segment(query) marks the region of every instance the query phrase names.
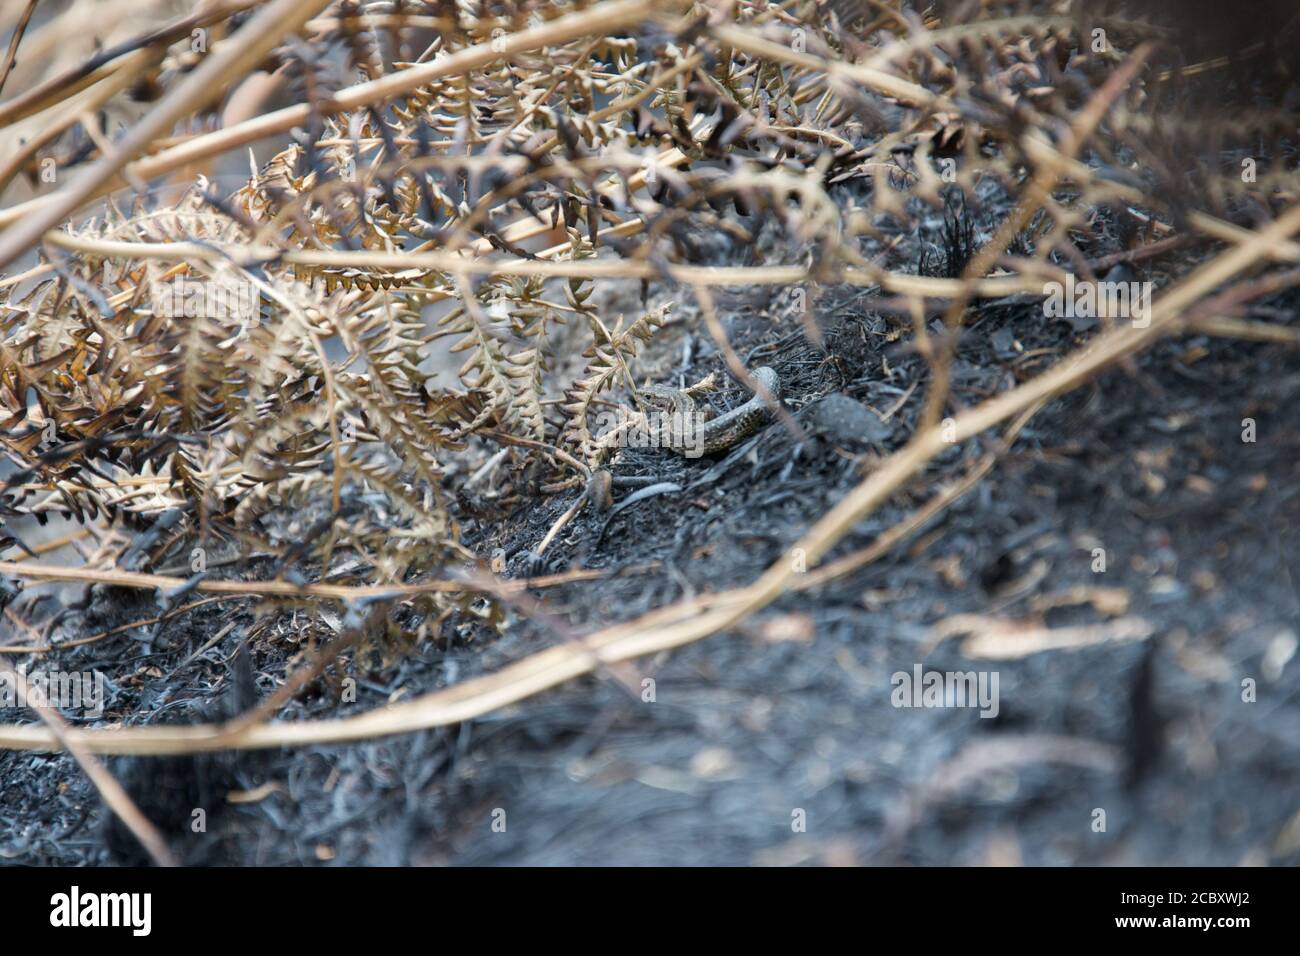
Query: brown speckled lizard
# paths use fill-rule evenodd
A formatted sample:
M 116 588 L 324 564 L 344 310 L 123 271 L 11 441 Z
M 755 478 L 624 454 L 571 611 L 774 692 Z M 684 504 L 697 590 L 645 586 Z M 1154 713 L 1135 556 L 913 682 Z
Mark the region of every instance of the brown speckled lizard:
M 707 412 L 701 412 L 693 397 L 705 389 L 698 385 L 683 389 L 660 385 L 650 385 L 639 390 L 644 405 L 667 417 L 670 424 L 664 430 L 666 447 L 689 457 L 714 454 L 729 449 L 751 435 L 773 418 L 776 410 L 757 392 L 746 403 L 718 417 L 706 420 Z M 763 366 L 751 372 L 753 380 L 770 394 L 774 402 L 780 403 L 782 393 L 779 376 L 771 367 Z

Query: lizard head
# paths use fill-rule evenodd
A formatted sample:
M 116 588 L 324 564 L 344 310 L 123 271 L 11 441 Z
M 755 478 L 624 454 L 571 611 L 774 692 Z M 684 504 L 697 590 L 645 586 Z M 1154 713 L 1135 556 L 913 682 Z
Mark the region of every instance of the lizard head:
M 649 385 L 637 390 L 643 410 L 671 414 L 684 410 L 684 396 L 681 390 L 663 385 Z

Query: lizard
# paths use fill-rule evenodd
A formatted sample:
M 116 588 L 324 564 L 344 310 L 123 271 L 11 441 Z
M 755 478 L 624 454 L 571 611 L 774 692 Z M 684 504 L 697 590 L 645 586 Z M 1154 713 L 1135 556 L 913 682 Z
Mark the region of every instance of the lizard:
M 742 405 L 718 417 L 712 417 L 711 409 L 701 412 L 694 398 L 715 387 L 713 374 L 686 389 L 656 384 L 637 389 L 638 399 L 643 408 L 667 417 L 660 429 L 666 447 L 689 458 L 725 451 L 756 432 L 774 417 L 774 407 L 758 392 Z M 615 479 L 605 467 L 595 467 L 589 476 L 587 485 L 575 505 L 560 521 L 565 521 L 588 501 L 597 512 L 608 512 L 613 504 L 612 487 L 621 480 Z M 781 402 L 782 389 L 779 376 L 771 367 L 762 366 L 750 373 L 754 382 L 767 392 L 774 404 Z M 661 481 L 638 492 L 620 505 L 624 508 L 649 492 L 679 491 L 681 487 Z
M 758 391 L 744 404 L 718 417 L 709 418 L 710 411 L 701 411 L 695 400 L 696 396 L 707 389 L 711 383 L 707 381 L 684 389 L 661 385 L 652 385 L 641 388 L 639 392 L 643 406 L 668 418 L 662 431 L 665 446 L 687 457 L 715 454 L 729 449 L 754 433 L 773 418 L 775 409 Z M 771 367 L 763 366 L 752 371 L 752 380 L 770 395 L 774 403 L 781 402 L 781 379 Z

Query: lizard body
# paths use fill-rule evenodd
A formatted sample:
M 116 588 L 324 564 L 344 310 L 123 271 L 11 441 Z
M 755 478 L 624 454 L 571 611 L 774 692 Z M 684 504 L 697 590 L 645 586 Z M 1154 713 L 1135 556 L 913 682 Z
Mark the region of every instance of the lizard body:
M 664 429 L 666 447 L 686 456 L 715 454 L 729 449 L 756 432 L 774 416 L 774 408 L 757 392 L 744 404 L 720 416 L 706 421 L 695 400 L 695 395 L 704 390 L 700 385 L 682 389 L 660 385 L 650 385 L 639 390 L 645 405 L 666 416 L 671 424 Z M 781 385 L 779 377 L 771 367 L 764 366 L 752 371 L 752 378 L 779 403 L 781 399 Z M 687 429 L 698 429 L 698 434 L 688 434 Z

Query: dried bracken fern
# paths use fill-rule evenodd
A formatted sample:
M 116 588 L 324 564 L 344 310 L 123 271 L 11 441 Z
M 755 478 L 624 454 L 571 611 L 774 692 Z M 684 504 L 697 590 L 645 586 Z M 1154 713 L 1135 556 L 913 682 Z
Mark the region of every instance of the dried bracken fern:
M 587 463 L 593 465 L 598 463 L 597 442 L 590 429 L 588 418 L 593 404 L 599 394 L 612 388 L 622 372 L 626 372 L 628 362 L 635 357 L 640 346 L 649 341 L 666 320 L 670 308 L 666 306 L 644 314 L 621 330 L 611 332 L 593 318 L 592 324 L 596 342 L 584 354 L 589 360 L 580 378 L 567 390 L 564 410 L 568 418 L 563 437 L 564 442 L 575 447 Z

